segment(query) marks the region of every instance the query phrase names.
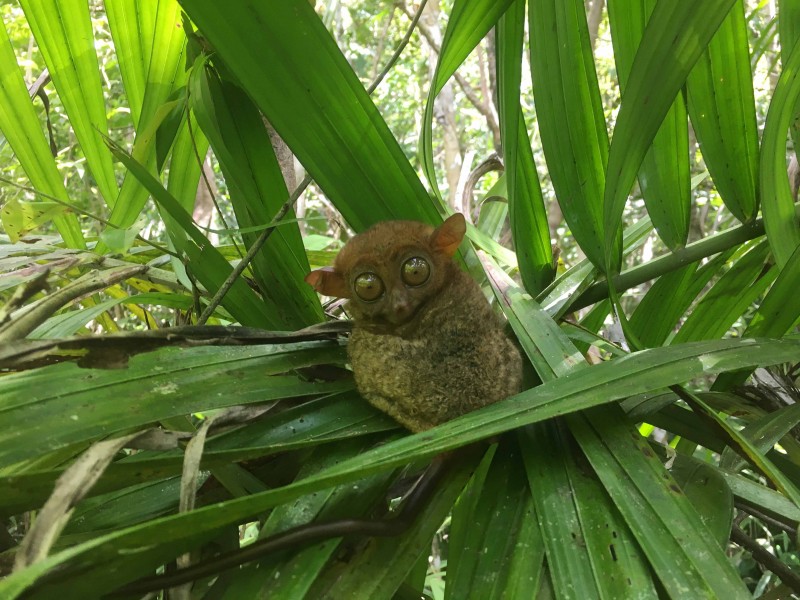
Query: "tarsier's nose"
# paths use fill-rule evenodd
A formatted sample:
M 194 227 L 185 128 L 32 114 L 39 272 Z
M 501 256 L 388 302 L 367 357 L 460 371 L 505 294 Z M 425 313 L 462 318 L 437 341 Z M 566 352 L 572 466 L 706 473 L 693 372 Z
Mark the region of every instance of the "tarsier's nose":
M 409 317 L 411 313 L 411 304 L 409 299 L 406 294 L 396 292 L 391 295 L 391 310 L 397 322 L 401 322 Z

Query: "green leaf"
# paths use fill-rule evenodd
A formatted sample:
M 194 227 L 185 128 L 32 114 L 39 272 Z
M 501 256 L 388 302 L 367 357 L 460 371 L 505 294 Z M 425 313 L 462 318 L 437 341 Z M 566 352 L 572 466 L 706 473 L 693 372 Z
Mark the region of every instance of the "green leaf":
M 410 572 L 419 557 L 430 552 L 431 540 L 451 510 L 454 502 L 466 484 L 477 461 L 469 457 L 459 461 L 447 470 L 436 492 L 407 531 L 397 537 L 384 537 L 374 540 L 350 562 L 346 571 L 340 572 L 334 567 L 329 570 L 325 577 L 318 580 L 309 597 L 346 598 L 391 598 Z M 294 600 L 287 595 L 287 600 Z
M 535 597 L 543 571 L 544 549 L 524 471 L 515 444 L 504 443 L 496 454 L 490 450 L 454 509 L 450 530 L 446 594 L 446 598 L 462 598 L 475 597 L 485 599 Z
M 756 507 L 769 515 L 800 523 L 800 509 L 780 493 L 743 476 L 725 472 L 721 472 L 731 490 L 736 498 L 742 501 L 745 505 Z
M 208 291 L 216 291 L 223 285 L 233 270 L 222 255 L 195 227 L 190 216 L 180 205 L 146 169 L 132 158 L 117 148 L 111 148 L 116 157 L 128 168 L 128 172 L 139 179 L 157 202 L 183 230 L 188 237 L 173 236 L 172 240 L 181 252 L 187 256 L 192 272 Z M 242 278 L 237 278 L 220 302 L 241 324 L 265 327 L 280 327 L 280 321 L 273 312 L 268 311 L 264 304 L 247 285 Z
M 689 380 L 697 376 L 758 364 L 772 364 L 795 358 L 800 350 L 799 340 L 722 340 L 647 350 L 585 369 L 445 423 L 430 431 L 408 436 L 374 449 L 314 476 L 281 488 L 225 502 L 223 512 L 215 504 L 180 515 L 163 518 L 122 531 L 108 534 L 55 554 L 27 569 L 9 576 L 0 583 L 0 595 L 10 597 L 29 587 L 37 576 L 60 564 L 61 568 L 36 590 L 38 594 L 47 594 L 67 586 L 77 594 L 90 590 L 93 594 L 112 589 L 212 537 L 225 525 L 240 522 L 261 512 L 310 492 L 361 478 L 497 434 L 504 431 L 640 393 L 660 389 L 670 384 Z M 36 388 L 24 374 L 0 377 L 0 401 L 8 399 L 12 382 L 19 386 L 17 394 Z M 54 382 L 53 371 L 43 369 L 35 373 L 47 373 L 49 384 L 64 389 L 84 382 L 75 382 L 75 372 L 71 371 Z M 206 390 L 210 384 L 228 386 L 227 378 L 198 382 Z M 114 423 L 120 423 L 118 399 L 124 394 L 114 394 L 115 406 Z M 163 544 L 152 547 L 153 535 L 158 535 Z M 194 377 L 204 370 L 196 369 L 184 371 Z M 731 583 L 726 579 L 714 585 L 720 588 Z M 125 564 L 124 577 L 117 569 L 121 562 Z M 92 403 L 96 402 L 98 394 L 92 394 Z M 70 408 L 81 404 L 72 400 Z M 203 403 L 193 396 L 192 402 Z
M 680 396 L 691 406 L 692 410 L 711 419 L 726 435 L 735 445 L 738 452 L 749 459 L 759 470 L 775 484 L 776 488 L 780 491 L 796 505 L 800 507 L 800 489 L 788 476 L 760 451 L 758 447 L 746 437 L 736 428 L 732 426 L 699 396 L 686 392 Z
M 112 434 L 159 421 L 164 418 L 221 407 L 335 391 L 352 387 L 352 382 L 317 383 L 305 382 L 292 375 L 266 377 L 306 365 L 343 361 L 340 348 L 316 344 L 301 344 L 292 346 L 207 348 L 158 351 L 133 357 L 127 370 L 83 370 L 74 365 L 64 363 L 45 368 L 6 376 L 0 380 L 0 411 L 8 428 L 0 439 L 0 466 L 10 465 L 74 443 Z M 229 394 L 230 382 L 235 377 L 237 394 Z M 48 443 L 44 446 L 35 442 L 45 438 Z
M 589 40 L 584 3 L 580 0 L 530 0 L 529 5 L 529 26 L 531 63 L 534 97 L 543 150 L 555 192 L 566 221 L 577 242 L 594 265 L 601 267 L 605 264 L 603 245 L 602 192 L 605 186 L 605 173 L 608 154 L 608 137 Z M 615 226 L 612 239 L 619 243 Z
M 610 583 L 616 578 L 595 576 L 592 559 L 602 560 L 601 556 L 594 557 L 590 552 L 590 546 L 579 516 L 580 500 L 571 477 L 575 475 L 574 458 L 556 421 L 529 428 L 523 435 L 523 448 L 526 470 L 546 553 L 549 573 L 558 598 L 599 598 L 611 590 L 603 590 L 603 582 Z M 548 448 L 546 458 L 533 452 L 533 448 Z
M 179 202 L 187 212 L 192 212 L 195 204 L 203 163 L 209 147 L 209 143 L 203 131 L 198 125 L 195 114 L 185 114 L 174 140 L 169 170 L 169 176 L 167 189 Z M 170 216 L 161 214 L 166 221 Z M 175 230 L 174 226 L 170 229 Z
M 791 52 L 800 37 L 800 27 L 798 27 L 798 18 L 800 18 L 800 3 L 796 0 L 778 0 L 778 14 L 772 20 L 773 27 L 771 35 L 766 35 L 768 32 L 761 36 L 767 38 L 769 47 L 765 47 L 764 52 L 773 47 L 776 33 L 779 37 L 780 57 L 785 66 L 788 62 Z M 800 125 L 795 118 L 790 126 L 790 132 L 795 150 L 795 156 L 800 145 Z M 795 106 L 795 115 L 800 108 L 800 100 Z M 776 67 L 774 62 L 770 72 Z
M 212 593 L 223 594 L 228 597 L 251 598 L 265 597 L 290 600 L 309 596 L 310 589 L 340 544 L 342 538 L 334 538 L 303 549 L 279 563 L 272 555 L 225 575 L 214 584 Z M 277 508 L 272 512 L 259 533 L 260 539 L 313 520 L 320 522 L 330 522 L 339 519 L 352 519 L 364 516 L 386 496 L 390 473 L 381 473 L 361 482 L 356 486 L 347 484 L 305 496 Z M 311 455 L 301 468 L 298 479 L 305 478 L 354 455 L 369 447 L 369 440 L 354 440 L 331 447 L 327 445 Z
M 182 58 L 185 51 L 186 37 L 177 0 L 159 0 L 155 15 L 151 15 L 152 7 L 135 3 L 135 8 L 130 7 L 127 0 L 123 0 L 118 8 L 128 16 L 136 15 L 133 22 L 141 28 L 148 27 L 152 29 L 140 31 L 140 38 L 127 32 L 122 36 L 126 42 L 134 44 L 133 48 L 124 51 L 131 54 L 132 68 L 138 71 L 141 64 L 146 65 L 146 77 L 144 81 L 144 93 L 139 117 L 136 123 L 137 136 L 134 146 L 134 154 L 139 162 L 147 166 L 152 173 L 156 173 L 156 135 L 163 121 L 169 117 L 177 103 L 167 102 L 174 90 L 182 85 L 186 77 Z M 136 176 L 127 171 L 109 220 L 114 226 L 125 228 L 133 224 L 140 214 L 148 198 L 148 191 Z M 118 23 L 124 28 L 129 26 L 125 23 Z M 139 78 L 137 73 L 131 77 Z M 131 98 L 132 105 L 136 98 Z M 165 143 L 161 138 L 159 144 Z
M 646 347 L 662 345 L 679 322 L 686 315 L 690 305 L 719 271 L 731 254 L 727 252 L 720 254 L 702 266 L 695 262 L 676 270 L 665 274 L 658 278 L 639 303 L 630 319 L 630 325 L 640 342 Z
M 541 426 L 539 437 L 524 444 L 529 476 L 546 547 L 553 585 L 561 596 L 581 598 L 597 596 L 615 598 L 636 594 L 641 597 L 657 597 L 634 537 L 643 545 L 641 538 L 651 534 L 638 529 L 627 513 L 622 520 L 606 495 L 592 479 L 582 475 L 567 457 L 570 451 L 564 432 L 551 424 L 549 430 Z M 617 407 L 609 406 L 602 409 L 618 427 L 612 430 L 605 428 L 598 432 L 604 443 L 598 444 L 585 428 L 584 422 L 595 421 L 597 410 L 591 411 L 591 417 L 573 414 L 567 422 L 590 463 L 594 466 L 608 493 L 618 502 L 613 491 L 630 485 L 621 473 L 599 472 L 598 467 L 616 462 L 625 473 L 641 473 L 639 453 L 621 452 L 614 456 L 614 445 L 626 445 L 631 437 L 639 443 L 644 443 L 637 431 L 626 431 L 622 411 Z M 527 307 L 531 313 L 541 315 L 537 322 L 529 316 L 521 322 L 536 351 L 529 354 L 543 381 L 562 381 L 567 377 L 591 370 L 556 324 L 533 304 Z M 697 536 L 687 545 L 698 544 L 687 553 L 688 567 L 670 567 L 683 572 L 675 588 L 707 577 L 700 564 L 708 561 L 701 548 L 705 542 L 701 532 L 689 534 Z M 670 502 L 669 478 L 660 465 L 642 477 L 642 483 Z M 556 497 L 549 490 L 571 490 L 572 503 L 563 503 L 562 492 Z M 563 553 L 564 539 L 576 541 L 579 549 Z M 532 448 L 550 448 L 549 461 L 532 452 Z M 673 576 L 663 563 L 656 570 L 661 577 Z M 680 545 L 686 540 L 676 537 L 673 543 Z M 636 492 L 628 490 L 625 496 L 635 496 Z M 587 556 L 582 557 L 584 547 L 588 550 Z M 686 509 L 678 505 L 671 510 Z M 649 519 L 658 519 L 653 513 Z
M 639 171 L 639 182 L 642 194 L 654 226 L 665 244 L 672 250 L 685 246 L 689 230 L 690 194 L 689 145 L 686 107 L 682 97 L 678 95 L 669 109 L 644 158 Z M 624 94 L 635 56 L 656 0 L 610 0 L 608 7 L 615 61 L 621 90 Z
M 65 110 L 90 170 L 107 205 L 112 205 L 118 193 L 111 154 L 103 142 L 102 136 L 108 136 L 108 125 L 91 19 L 88 4 L 79 0 L 23 0 L 21 4 Z
M 762 146 L 760 166 L 760 188 L 764 223 L 769 243 L 778 265 L 782 267 L 786 264 L 800 243 L 800 230 L 795 212 L 795 208 L 786 169 L 786 139 L 787 131 L 795 116 L 795 107 L 800 99 L 800 43 L 796 43 L 783 68 L 771 100 L 762 138 Z
M 758 132 L 748 40 L 748 32 L 744 16 L 744 1 L 738 0 L 689 75 L 686 86 L 689 110 L 693 126 L 706 164 L 716 186 L 727 207 L 740 221 L 747 222 L 754 220 L 758 212 L 757 182 L 758 178 Z
M 397 429 L 397 424 L 365 402 L 353 391 L 345 391 L 294 405 L 287 409 L 260 418 L 234 430 L 217 434 L 210 438 L 204 450 L 202 465 L 204 469 L 216 469 L 234 462 L 251 461 L 312 446 L 364 436 Z M 96 486 L 90 492 L 91 496 L 180 475 L 184 456 L 180 449 L 155 452 L 141 452 L 116 462 L 107 469 Z M 6 492 L 0 498 L 0 514 L 9 515 L 37 508 L 44 502 L 52 491 L 55 481 L 63 472 L 63 467 L 47 470 L 39 465 L 35 471 L 17 473 L 0 479 L 0 484 L 6 486 Z
M 237 86 L 223 80 L 202 61 L 195 65 L 189 84 L 192 108 L 210 141 L 225 176 L 238 224 L 243 227 L 270 223 L 289 196 L 283 177 L 261 116 L 246 94 Z M 317 294 L 303 279 L 310 269 L 297 222 L 281 224 L 271 235 L 252 262 L 253 271 L 263 297 L 278 318 L 279 328 L 292 330 L 323 320 L 323 313 Z M 260 234 L 250 233 L 242 236 L 248 249 L 254 244 Z M 294 219 L 294 214 L 291 210 L 283 220 Z
M 753 443 L 761 453 L 767 453 L 794 427 L 800 422 L 800 404 L 792 404 L 773 411 L 750 423 L 741 430 L 741 434 Z M 730 449 L 726 449 L 720 460 L 720 468 L 732 472 L 737 472 L 746 466 L 746 462 L 740 458 Z
M 0 70 L 3 74 L 0 84 L 0 130 L 11 147 L 34 188 L 59 200 L 69 206 L 70 201 L 65 187 L 47 143 L 17 62 L 5 25 L 0 30 Z M 53 221 L 68 247 L 86 249 L 78 220 L 73 213 L 54 215 Z
M 767 288 L 777 275 L 777 268 L 765 265 L 768 256 L 769 248 L 766 241 L 762 240 L 734 263 L 729 270 L 722 275 L 706 293 L 671 340 L 671 344 L 704 339 L 713 339 L 722 337 L 744 312 Z
M 680 597 L 689 589 L 695 598 L 750 598 L 749 592 L 688 499 L 668 474 L 645 440 L 621 420 L 621 411 L 602 409 L 569 418 L 571 428 L 597 474 L 633 532 L 638 542 L 670 597 Z
M 342 53 L 308 2 L 301 0 L 282 2 L 264 2 L 249 0 L 223 4 L 215 0 L 183 1 L 185 10 L 213 45 L 217 53 L 320 187 L 357 232 L 381 220 L 402 218 L 437 223 L 440 216 L 399 145 Z
M 101 302 L 95 305 L 81 310 L 71 311 L 52 317 L 34 329 L 26 338 L 29 339 L 36 339 L 57 338 L 66 337 L 75 333 L 87 323 L 112 307 L 122 302 L 122 299 L 114 299 Z
M 652 14 L 631 68 L 629 79 L 623 95 L 608 159 L 608 175 L 603 202 L 603 230 L 605 237 L 605 269 L 610 275 L 620 271 L 620 255 L 616 249 L 617 238 L 627 197 L 644 157 L 669 109 L 692 68 L 706 48 L 716 30 L 736 0 L 708 0 L 699 4 L 693 0 L 674 0 L 669 2 L 658 2 Z
M 798 247 L 776 278 L 774 283 L 763 299 L 744 332 L 742 337 L 764 337 L 779 338 L 789 332 L 800 316 L 800 296 L 797 292 L 800 287 L 800 247 Z M 718 390 L 730 389 L 732 386 L 744 383 L 750 371 L 723 373 L 714 384 L 713 389 Z
M 547 215 L 525 121 L 520 108 L 520 88 L 525 15 L 525 1 L 517 0 L 516 4 L 503 15 L 498 22 L 496 38 L 497 56 L 497 79 L 501 136 L 504 154 L 512 235 L 524 286 L 532 294 L 538 293 L 551 282 L 555 274 Z
M 53 202 L 30 202 L 20 201 L 12 197 L 0 210 L 0 217 L 4 228 L 12 243 L 18 242 L 20 238 L 42 225 L 62 215 L 67 210 L 64 205 Z
M 109 0 L 104 3 L 124 86 L 134 125 L 138 128 L 145 92 L 146 78 L 150 63 L 155 33 L 157 3 L 142 3 L 135 0 Z
M 800 247 L 798 247 L 783 267 L 772 286 L 757 309 L 745 331 L 745 337 L 769 337 L 778 338 L 787 333 L 800 316 L 800 296 L 797 292 L 800 287 Z
M 714 466 L 689 456 L 676 454 L 674 465 L 668 470 L 697 511 L 701 519 L 721 548 L 725 548 L 729 538 L 734 512 L 733 495 L 720 469 Z

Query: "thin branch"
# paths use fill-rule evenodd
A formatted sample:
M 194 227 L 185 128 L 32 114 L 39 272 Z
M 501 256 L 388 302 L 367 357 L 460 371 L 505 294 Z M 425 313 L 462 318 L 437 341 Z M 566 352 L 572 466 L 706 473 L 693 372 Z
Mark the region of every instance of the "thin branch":
M 418 25 L 424 9 L 428 0 L 422 0 L 417 11 L 413 16 L 411 23 L 404 37 L 382 71 L 378 75 L 372 83 L 367 89 L 367 93 L 371 95 L 385 77 L 396 62 L 412 37 L 414 31 Z M 403 4 L 403 11 L 409 14 Z
M 787 586 L 792 589 L 795 593 L 800 594 L 800 577 L 784 563 L 771 553 L 760 545 L 757 541 L 747 536 L 739 527 L 734 525 L 731 532 L 731 540 L 749 552 L 752 556 L 754 560 L 773 573 Z
M 497 153 L 493 153 L 483 161 L 474 169 L 469 174 L 462 191 L 461 206 L 467 208 L 468 212 L 472 205 L 471 200 L 478 182 L 483 176 L 490 172 L 495 171 L 504 172 L 504 165 Z
M 390 34 L 390 31 L 397 8 L 394 4 L 391 8 L 387 18 L 383 21 L 381 33 L 375 53 L 373 63 L 370 70 L 370 77 L 373 79 L 377 77 L 379 64 L 383 56 L 387 40 Z
M 199 318 L 197 324 L 202 326 L 210 317 L 219 305 L 224 297 L 255 256 L 261 249 L 273 232 L 280 221 L 289 211 L 300 196 L 312 181 L 311 177 L 307 175 L 290 196 L 272 220 L 269 225 L 261 234 L 217 291 Z
M 793 543 L 797 544 L 797 533 L 796 524 L 791 524 L 775 518 L 755 508 L 740 501 L 734 500 L 734 506 L 741 512 L 742 516 L 750 515 L 770 526 L 779 530 L 787 534 Z
M 710 236 L 622 273 L 614 277 L 614 287 L 619 293 L 692 263 L 735 247 L 765 234 L 763 219 L 757 219 L 752 224 L 740 225 Z M 594 284 L 574 300 L 566 312 L 572 312 L 591 305 L 608 297 L 608 282 L 604 280 Z M 800 217 L 800 205 L 796 205 L 795 214 Z

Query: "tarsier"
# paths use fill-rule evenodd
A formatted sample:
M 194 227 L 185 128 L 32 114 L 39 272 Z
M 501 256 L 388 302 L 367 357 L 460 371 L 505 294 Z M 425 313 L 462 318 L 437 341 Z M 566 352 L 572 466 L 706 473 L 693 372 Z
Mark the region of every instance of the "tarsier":
M 354 325 L 348 349 L 358 391 L 372 404 L 412 431 L 422 431 L 462 414 L 510 396 L 520 390 L 522 378 L 522 357 L 517 349 L 507 337 L 478 285 L 451 260 L 465 235 L 465 217 L 456 213 L 436 229 L 420 222 L 394 221 L 380 223 L 350 240 L 339 253 L 333 267 L 311 272 L 305 280 L 325 295 L 348 299 Z M 436 492 L 437 482 L 453 459 L 440 455 L 408 496 L 396 517 L 379 521 L 349 520 L 304 524 L 256 542 L 245 548 L 222 554 L 185 568 L 145 578 L 123 588 L 128 595 L 171 587 L 247 562 L 269 553 L 345 535 L 395 535 L 407 528 L 428 497 Z
M 436 229 L 424 223 L 409 221 L 389 221 L 380 223 L 351 239 L 338 254 L 333 267 L 312 271 L 305 280 L 323 295 L 349 299 L 348 308 L 354 322 L 348 352 L 358 390 L 371 404 L 414 432 L 422 431 L 465 413 L 502 399 L 520 391 L 522 376 L 522 358 L 517 348 L 504 333 L 501 325 L 479 287 L 452 259 L 465 235 L 466 227 L 463 215 L 456 213 Z

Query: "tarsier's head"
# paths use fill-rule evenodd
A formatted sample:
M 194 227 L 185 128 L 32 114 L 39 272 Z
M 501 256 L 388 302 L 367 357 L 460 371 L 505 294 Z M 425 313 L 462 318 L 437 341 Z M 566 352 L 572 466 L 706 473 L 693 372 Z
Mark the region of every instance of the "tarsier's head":
M 334 266 L 313 271 L 304 279 L 323 295 L 350 299 L 349 308 L 356 322 L 389 329 L 409 323 L 428 300 L 436 295 L 452 277 L 452 269 L 457 269 L 452 259 L 465 235 L 466 228 L 464 216 L 457 212 L 436 229 L 423 223 L 411 221 L 390 221 L 379 223 L 348 241 L 335 259 Z

